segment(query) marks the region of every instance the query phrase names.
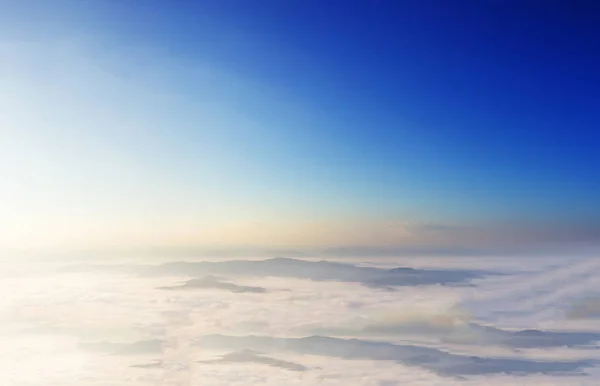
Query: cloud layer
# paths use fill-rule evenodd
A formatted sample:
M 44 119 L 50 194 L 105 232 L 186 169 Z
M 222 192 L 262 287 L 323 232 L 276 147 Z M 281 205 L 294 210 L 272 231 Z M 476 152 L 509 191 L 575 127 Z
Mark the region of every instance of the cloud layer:
M 0 298 L 1 365 L 11 370 L 0 375 L 1 384 L 101 385 L 118 383 L 124 385 L 230 385 L 331 384 L 376 385 L 510 385 L 520 382 L 543 385 L 596 385 L 600 379 L 597 368 L 600 355 L 597 343 L 600 339 L 594 305 L 599 286 L 593 279 L 600 268 L 600 260 L 533 260 L 522 263 L 465 259 L 444 263 L 443 259 L 419 262 L 418 266 L 408 267 L 406 261 L 357 265 L 284 259 L 211 263 L 174 263 L 152 266 L 83 266 L 40 271 L 3 278 L 0 288 L 7 296 Z M 454 279 L 457 271 L 461 281 L 438 280 L 447 276 Z

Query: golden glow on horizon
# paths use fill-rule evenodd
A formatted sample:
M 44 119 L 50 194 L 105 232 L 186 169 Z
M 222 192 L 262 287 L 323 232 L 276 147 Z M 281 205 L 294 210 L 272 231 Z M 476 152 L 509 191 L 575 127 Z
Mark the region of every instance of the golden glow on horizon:
M 341 222 L 332 220 L 295 222 L 267 221 L 225 222 L 209 224 L 181 219 L 174 219 L 143 223 L 135 219 L 128 221 L 123 219 L 88 221 L 84 220 L 56 222 L 52 219 L 31 218 L 18 224 L 0 223 L 0 246 L 15 248 L 61 248 L 144 247 L 174 247 L 183 246 L 210 247 L 230 247 L 243 246 L 247 247 L 302 248 L 320 248 L 334 246 L 358 245 L 393 246 L 409 243 L 416 240 L 407 229 L 399 225 L 366 221 L 362 222 Z

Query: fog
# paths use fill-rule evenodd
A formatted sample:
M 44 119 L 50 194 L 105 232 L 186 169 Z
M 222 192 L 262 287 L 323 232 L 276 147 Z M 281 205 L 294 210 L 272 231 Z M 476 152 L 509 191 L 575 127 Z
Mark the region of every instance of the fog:
M 471 256 L 462 258 L 399 259 L 351 261 L 300 260 L 287 258 L 157 262 L 153 264 L 108 264 L 102 261 L 5 264 L 0 285 L 0 334 L 4 343 L 0 348 L 0 383 L 4 385 L 218 385 L 342 384 L 363 385 L 510 385 L 521 382 L 544 385 L 592 385 L 600 383 L 600 327 L 597 303 L 600 296 L 600 260 L 593 258 L 478 259 Z

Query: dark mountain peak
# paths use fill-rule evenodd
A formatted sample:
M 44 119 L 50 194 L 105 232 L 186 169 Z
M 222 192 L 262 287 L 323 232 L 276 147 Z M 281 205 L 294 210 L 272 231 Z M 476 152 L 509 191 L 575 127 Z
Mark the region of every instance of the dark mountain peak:
M 416 272 L 416 269 L 408 267 L 396 267 L 398 268 L 389 269 L 388 272 L 395 273 L 401 273 Z
M 263 262 L 268 263 L 268 262 L 281 263 L 301 263 L 305 262 L 305 261 L 297 259 L 285 257 L 274 257 L 276 258 L 272 258 L 264 260 L 263 261 Z

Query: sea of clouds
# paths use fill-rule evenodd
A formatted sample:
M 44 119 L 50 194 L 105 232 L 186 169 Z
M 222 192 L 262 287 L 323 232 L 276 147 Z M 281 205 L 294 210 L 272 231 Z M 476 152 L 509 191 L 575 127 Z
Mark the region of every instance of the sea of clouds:
M 0 270 L 0 385 L 15 386 L 36 385 L 136 385 L 371 385 L 376 386 L 423 385 L 513 385 L 525 382 L 537 385 L 599 385 L 600 377 L 600 258 L 477 258 L 428 258 L 341 262 L 289 259 L 210 261 L 178 261 L 150 264 L 1 263 Z

